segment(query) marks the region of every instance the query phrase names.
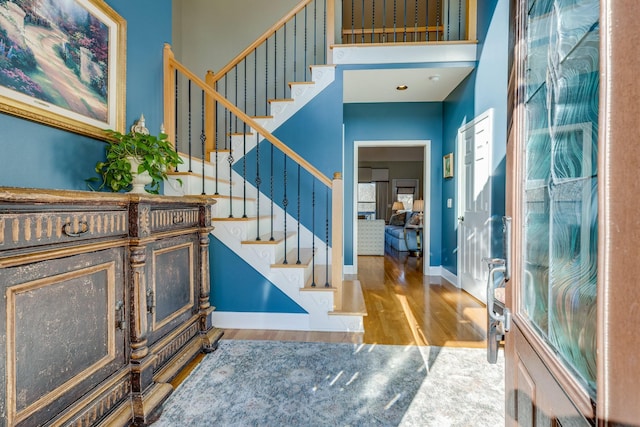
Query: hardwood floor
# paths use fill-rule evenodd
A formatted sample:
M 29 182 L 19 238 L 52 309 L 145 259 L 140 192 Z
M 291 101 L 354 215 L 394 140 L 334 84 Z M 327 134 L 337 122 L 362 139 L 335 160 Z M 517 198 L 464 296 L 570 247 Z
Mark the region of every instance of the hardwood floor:
M 401 345 L 424 345 L 466 347 L 486 347 L 486 310 L 483 304 L 465 292 L 438 277 L 422 276 L 422 258 L 409 257 L 406 253 L 400 253 L 381 256 L 358 256 L 358 272 L 357 279 L 361 282 L 368 313 L 364 320 L 364 334 L 323 332 L 248 330 L 225 330 L 224 339 L 250 339 L 337 342 L 369 343 Z

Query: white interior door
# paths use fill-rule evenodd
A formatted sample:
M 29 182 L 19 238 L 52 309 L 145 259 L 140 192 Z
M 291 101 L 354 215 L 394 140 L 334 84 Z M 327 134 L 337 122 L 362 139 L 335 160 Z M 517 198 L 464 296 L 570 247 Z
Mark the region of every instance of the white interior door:
M 462 127 L 458 131 L 458 168 L 459 173 L 458 216 L 458 274 L 460 287 L 478 299 L 486 303 L 486 284 L 488 273 L 488 266 L 482 259 L 491 255 L 491 182 L 492 123 L 493 117 L 492 110 L 489 110 Z

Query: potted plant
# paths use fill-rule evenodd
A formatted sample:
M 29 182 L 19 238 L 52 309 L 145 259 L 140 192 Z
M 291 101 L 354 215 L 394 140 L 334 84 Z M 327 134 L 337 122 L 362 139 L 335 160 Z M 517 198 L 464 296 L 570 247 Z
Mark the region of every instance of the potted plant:
M 123 190 L 136 193 L 148 192 L 158 194 L 161 182 L 167 179 L 167 172 L 183 162 L 168 140 L 166 134 L 162 132 L 157 136 L 151 135 L 144 126 L 144 117 L 142 116 L 136 125 L 132 127 L 130 132 L 125 134 L 112 130 L 105 131 L 107 137 L 106 160 L 97 162 L 94 170 L 101 176 L 87 179 L 90 189 L 99 190 L 106 188 L 115 192 Z M 100 185 L 96 189 L 90 184 L 101 181 Z M 148 188 L 144 187 L 149 184 Z

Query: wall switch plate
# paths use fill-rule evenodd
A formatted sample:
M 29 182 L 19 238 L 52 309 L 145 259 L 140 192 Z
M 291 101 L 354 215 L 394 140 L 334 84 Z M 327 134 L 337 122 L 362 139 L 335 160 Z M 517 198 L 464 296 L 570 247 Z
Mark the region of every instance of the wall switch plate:
M 452 198 L 448 198 L 447 201 L 447 208 L 452 208 L 452 202 L 453 202 Z

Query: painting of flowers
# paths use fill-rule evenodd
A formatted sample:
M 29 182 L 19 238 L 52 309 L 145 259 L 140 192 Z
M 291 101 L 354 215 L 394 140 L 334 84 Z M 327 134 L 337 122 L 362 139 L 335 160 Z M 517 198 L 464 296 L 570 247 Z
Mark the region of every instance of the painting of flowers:
M 122 84 L 124 77 L 124 21 L 103 2 L 92 0 L 0 0 L 0 110 L 9 113 L 89 135 L 100 135 L 100 129 L 119 129 L 124 104 Z

